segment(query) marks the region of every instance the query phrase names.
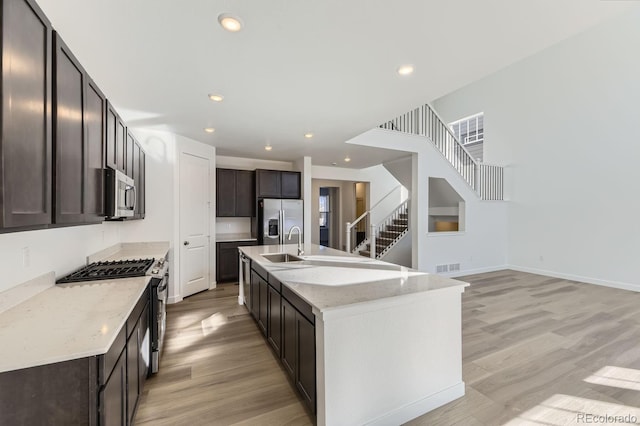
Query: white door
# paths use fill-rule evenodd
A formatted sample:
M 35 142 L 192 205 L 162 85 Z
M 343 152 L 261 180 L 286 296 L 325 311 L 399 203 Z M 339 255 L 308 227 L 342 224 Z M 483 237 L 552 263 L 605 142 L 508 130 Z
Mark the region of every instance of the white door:
M 209 160 L 204 158 L 181 152 L 180 161 L 180 193 L 179 197 L 180 231 L 180 281 L 183 298 L 198 292 L 209 289 L 210 277 L 209 237 L 210 197 L 209 184 L 210 180 L 209 171 Z

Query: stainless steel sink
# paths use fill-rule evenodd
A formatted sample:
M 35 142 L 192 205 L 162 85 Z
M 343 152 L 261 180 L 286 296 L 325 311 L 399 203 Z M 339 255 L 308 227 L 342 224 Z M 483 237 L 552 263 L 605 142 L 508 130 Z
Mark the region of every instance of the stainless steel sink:
M 288 253 L 277 253 L 275 254 L 264 254 L 262 255 L 263 257 L 271 262 L 276 263 L 294 262 L 303 260 L 302 258 L 292 255 Z

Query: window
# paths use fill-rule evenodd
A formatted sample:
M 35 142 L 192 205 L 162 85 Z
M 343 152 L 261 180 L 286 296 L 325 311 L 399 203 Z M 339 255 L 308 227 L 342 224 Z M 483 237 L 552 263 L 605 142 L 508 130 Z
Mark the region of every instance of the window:
M 449 124 L 450 129 L 452 130 L 456 137 L 463 145 L 479 143 L 483 143 L 484 137 L 483 120 L 484 122 L 484 113 L 483 112 L 455 121 Z
M 328 216 L 330 212 L 329 195 L 321 195 L 319 198 L 319 213 L 320 211 L 319 220 L 319 224 L 322 228 L 328 226 Z

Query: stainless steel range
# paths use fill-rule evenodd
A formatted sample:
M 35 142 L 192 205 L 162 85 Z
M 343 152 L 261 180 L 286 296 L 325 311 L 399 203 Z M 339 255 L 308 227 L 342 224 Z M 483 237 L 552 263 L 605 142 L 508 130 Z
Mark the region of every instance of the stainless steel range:
M 157 373 L 159 366 L 159 360 L 163 345 L 166 326 L 166 307 L 168 292 L 168 278 L 169 274 L 168 265 L 164 258 L 159 259 L 142 259 L 96 262 L 88 265 L 68 275 L 57 280 L 57 284 L 62 284 L 101 280 L 148 276 L 152 277 L 149 287 L 149 299 L 150 303 L 149 316 L 150 345 L 149 349 L 150 357 L 149 373 Z

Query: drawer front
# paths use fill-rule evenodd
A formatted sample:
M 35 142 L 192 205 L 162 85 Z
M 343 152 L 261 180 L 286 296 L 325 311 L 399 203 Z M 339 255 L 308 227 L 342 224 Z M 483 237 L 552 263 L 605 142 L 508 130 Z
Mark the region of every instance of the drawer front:
M 278 293 L 281 293 L 281 289 L 282 285 L 281 282 L 271 275 L 269 275 L 268 280 L 269 285 L 275 289 Z
M 149 296 L 148 285 L 147 287 L 138 301 L 132 312 L 129 316 L 126 323 L 127 337 L 131 336 L 136 327 L 135 326 L 142 312 L 148 301 Z

